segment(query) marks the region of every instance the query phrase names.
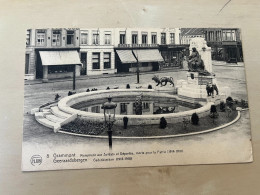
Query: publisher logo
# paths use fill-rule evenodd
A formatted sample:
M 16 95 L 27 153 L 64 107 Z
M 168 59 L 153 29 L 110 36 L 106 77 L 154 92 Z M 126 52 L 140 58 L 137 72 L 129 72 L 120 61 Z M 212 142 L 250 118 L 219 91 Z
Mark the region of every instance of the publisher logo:
M 30 158 L 32 159 L 30 160 L 32 165 L 35 166 L 39 166 L 42 162 L 42 157 L 39 155 L 34 155 Z

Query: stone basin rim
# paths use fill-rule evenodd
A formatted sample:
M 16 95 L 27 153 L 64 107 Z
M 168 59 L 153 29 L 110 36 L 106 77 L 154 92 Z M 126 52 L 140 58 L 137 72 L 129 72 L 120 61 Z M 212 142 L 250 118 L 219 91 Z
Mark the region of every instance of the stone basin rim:
M 175 98 L 176 100 L 185 101 L 177 96 L 165 93 L 159 92 L 153 89 L 114 89 L 110 90 L 102 90 L 90 92 L 84 92 L 65 97 L 58 102 L 58 106 L 61 111 L 71 114 L 76 114 L 80 117 L 87 119 L 85 120 L 103 121 L 105 116 L 101 113 L 95 113 L 83 111 L 78 110 L 71 107 L 70 106 L 83 101 L 91 101 L 97 98 L 107 98 L 110 94 L 111 97 L 122 96 L 129 96 L 129 93 L 132 93 L 132 95 L 137 95 L 141 93 L 145 96 L 159 97 L 170 98 Z M 161 117 L 165 117 L 169 123 L 180 122 L 183 118 L 192 116 L 191 115 L 195 112 L 200 115 L 205 115 L 209 111 L 212 104 L 214 104 L 213 102 L 209 102 L 199 108 L 190 110 L 182 112 L 174 113 L 161 114 L 151 115 L 116 115 L 116 123 L 122 123 L 123 117 L 127 116 L 129 119 L 136 120 L 131 122 L 130 121 L 130 125 L 137 124 L 143 124 L 144 119 L 146 124 L 157 124 Z M 187 99 L 186 102 L 190 102 Z

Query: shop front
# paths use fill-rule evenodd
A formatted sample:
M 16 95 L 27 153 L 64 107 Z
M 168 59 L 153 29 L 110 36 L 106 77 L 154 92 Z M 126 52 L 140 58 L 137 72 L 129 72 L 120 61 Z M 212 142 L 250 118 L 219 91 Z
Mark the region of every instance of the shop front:
M 155 71 L 159 70 L 159 63 L 164 61 L 158 49 L 129 49 L 127 50 L 116 50 L 117 55 L 116 56 L 117 71 L 120 72 L 137 72 L 138 69 L 140 72 Z
M 82 63 L 81 62 L 77 50 L 70 50 L 66 51 L 39 51 L 39 58 L 36 69 L 36 73 L 38 77 L 38 78 L 42 78 L 43 82 L 47 82 L 49 78 L 50 79 L 67 78 L 77 76 L 79 76 Z
M 186 51 L 189 51 L 189 46 L 187 45 L 160 45 L 160 51 L 164 60 L 164 63 L 162 64 L 162 68 L 178 67 L 182 67 L 182 65 L 183 59 L 186 54 L 185 50 Z

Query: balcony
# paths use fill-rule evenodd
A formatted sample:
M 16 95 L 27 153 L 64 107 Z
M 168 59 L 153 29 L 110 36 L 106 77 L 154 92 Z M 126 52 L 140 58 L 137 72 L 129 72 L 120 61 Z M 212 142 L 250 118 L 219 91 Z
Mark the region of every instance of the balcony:
M 118 48 L 157 48 L 160 46 L 157 44 L 118 44 Z

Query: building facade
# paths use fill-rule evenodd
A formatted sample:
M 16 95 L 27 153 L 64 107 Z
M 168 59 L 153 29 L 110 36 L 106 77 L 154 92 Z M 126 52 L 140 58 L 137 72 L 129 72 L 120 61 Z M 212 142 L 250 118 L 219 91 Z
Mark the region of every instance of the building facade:
M 176 60 L 177 54 L 172 54 L 173 52 L 169 50 L 168 46 L 178 45 L 180 44 L 179 33 L 180 35 L 179 28 L 146 28 L 148 29 L 140 28 L 116 28 L 115 31 L 115 49 L 116 55 L 115 61 L 118 72 L 136 72 L 137 70 L 142 71 L 154 71 L 158 70 L 162 67 L 171 64 L 170 58 Z
M 80 74 L 81 64 L 78 53 L 80 48 L 79 45 L 79 39 L 80 33 L 79 29 L 75 28 L 67 28 L 69 29 L 61 28 L 50 28 L 46 29 L 28 29 L 26 39 L 25 69 L 25 79 L 42 79 L 46 82 L 48 79 L 59 78 L 72 77 L 75 70 L 77 76 L 81 75 Z
M 89 29 L 80 29 L 80 57 L 82 64 L 81 75 L 92 75 L 109 74 L 113 74 L 117 72 L 115 65 L 114 39 L 114 29 L 108 28 L 93 28 Z
M 25 71 L 26 79 L 43 79 L 44 82 L 50 79 L 72 77 L 74 71 L 76 76 L 85 75 L 92 75 L 113 74 L 123 72 L 127 72 L 146 71 L 154 71 L 158 70 L 162 67 L 174 66 L 178 66 L 181 58 L 179 54 L 183 48 L 180 45 L 180 29 L 178 28 L 89 28 L 50 28 L 46 29 L 29 29 L 27 32 L 26 42 Z
M 228 62 L 243 62 L 243 56 L 242 49 L 241 36 L 240 29 L 236 28 L 206 28 L 204 29 L 205 39 L 209 47 L 211 47 L 212 51 L 212 59 L 215 60 L 220 60 Z
M 181 28 L 181 38 L 180 38 L 182 46 L 183 45 L 189 45 L 192 38 L 198 37 L 205 38 L 204 29 L 200 28 Z

